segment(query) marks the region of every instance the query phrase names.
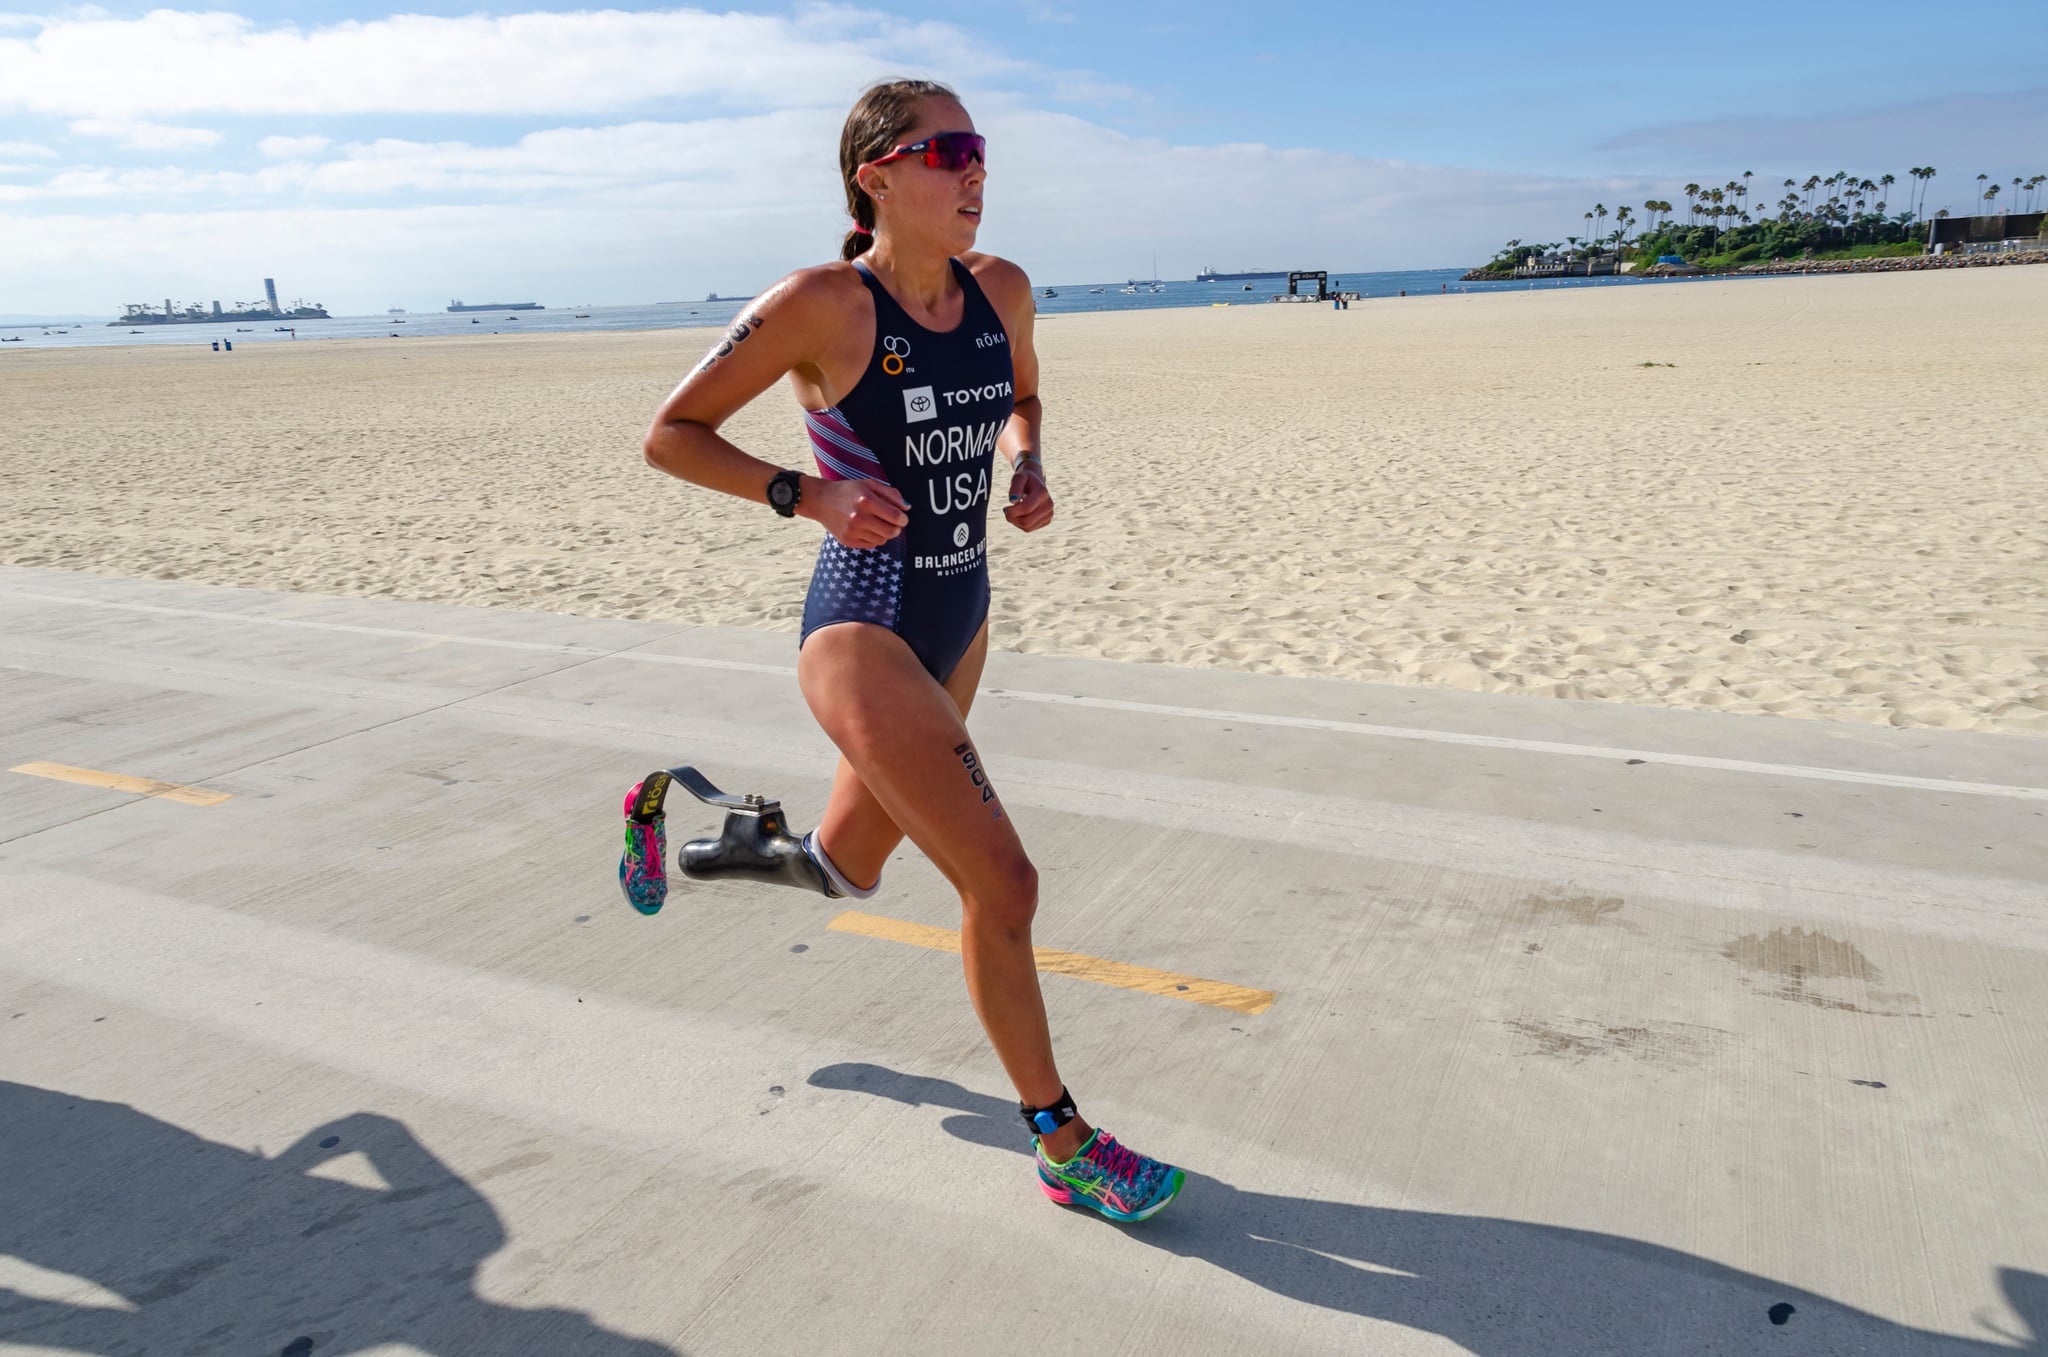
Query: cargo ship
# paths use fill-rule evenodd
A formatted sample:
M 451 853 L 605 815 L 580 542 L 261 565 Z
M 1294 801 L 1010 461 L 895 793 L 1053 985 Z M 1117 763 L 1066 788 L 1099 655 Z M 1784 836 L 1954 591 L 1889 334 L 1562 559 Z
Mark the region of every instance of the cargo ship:
M 1259 271 L 1220 273 L 1211 268 L 1205 268 L 1197 273 L 1194 280 L 1198 283 L 1271 279 L 1286 279 L 1289 275 L 1288 271 Z
M 453 299 L 446 309 L 449 313 L 500 311 L 525 311 L 546 309 L 541 304 L 530 301 L 510 303 L 467 304 L 458 299 Z

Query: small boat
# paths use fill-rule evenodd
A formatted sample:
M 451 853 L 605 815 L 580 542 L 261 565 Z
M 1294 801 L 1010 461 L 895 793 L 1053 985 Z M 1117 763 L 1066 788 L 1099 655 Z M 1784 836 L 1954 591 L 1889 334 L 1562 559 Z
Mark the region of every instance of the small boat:
M 1126 286 L 1118 290 L 1121 295 L 1135 295 L 1138 290 L 1135 286 Z
M 1168 288 L 1162 283 L 1153 286 L 1148 290 L 1152 293 L 1164 293 Z
M 1249 291 L 1253 290 L 1251 283 L 1244 283 L 1242 290 Z
M 1054 289 L 1046 288 L 1041 291 L 1038 295 L 1043 298 L 1050 298 L 1057 297 L 1058 293 Z
M 516 315 L 510 315 L 505 318 L 509 321 L 517 321 L 521 318 Z
M 1096 287 L 1089 290 L 1091 295 L 1104 293 L 1107 290 L 1103 287 Z
M 573 318 L 590 318 L 589 313 L 574 313 Z

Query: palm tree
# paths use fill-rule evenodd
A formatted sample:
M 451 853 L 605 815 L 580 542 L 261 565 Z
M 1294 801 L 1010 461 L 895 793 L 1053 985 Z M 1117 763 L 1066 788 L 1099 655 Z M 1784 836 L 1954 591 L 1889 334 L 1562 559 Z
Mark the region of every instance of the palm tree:
M 2001 184 L 1993 181 L 1983 195 L 1984 201 L 1993 205 L 2001 190 Z
M 1697 205 L 1696 200 L 1701 192 L 1701 186 L 1696 183 L 1688 183 L 1683 190 L 1688 199 L 1688 205 L 1689 223 L 1695 223 L 1697 215 Z
M 1924 215 L 1926 194 L 1927 189 L 1931 184 L 1931 180 L 1938 175 L 1937 169 L 1931 165 L 1922 169 L 1923 185 L 1921 199 L 1920 211 L 1919 215 Z

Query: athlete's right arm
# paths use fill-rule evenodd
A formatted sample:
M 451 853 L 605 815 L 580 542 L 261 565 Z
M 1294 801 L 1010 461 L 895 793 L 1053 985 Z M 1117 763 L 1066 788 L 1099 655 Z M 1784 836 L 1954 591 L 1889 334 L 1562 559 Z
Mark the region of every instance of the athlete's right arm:
M 767 506 L 767 488 L 779 468 L 746 453 L 717 432 L 732 415 L 792 371 L 834 397 L 843 393 L 832 380 L 848 366 L 847 357 L 831 350 L 853 327 L 849 313 L 861 300 L 829 266 L 795 272 L 747 307 L 728 332 L 667 398 L 646 435 L 643 448 L 646 463 L 675 477 Z M 797 513 L 818 522 L 845 546 L 874 547 L 897 536 L 907 523 L 907 504 L 893 486 L 874 480 L 827 480 L 804 474 Z

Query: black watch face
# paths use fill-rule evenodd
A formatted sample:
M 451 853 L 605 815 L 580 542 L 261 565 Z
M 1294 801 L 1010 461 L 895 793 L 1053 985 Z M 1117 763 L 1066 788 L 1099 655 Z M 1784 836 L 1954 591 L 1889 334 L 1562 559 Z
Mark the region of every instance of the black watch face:
M 779 508 L 787 508 L 794 504 L 798 488 L 789 480 L 778 478 L 770 482 L 769 495 L 772 506 Z

